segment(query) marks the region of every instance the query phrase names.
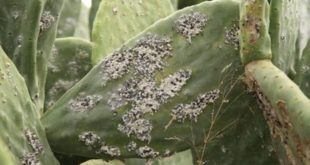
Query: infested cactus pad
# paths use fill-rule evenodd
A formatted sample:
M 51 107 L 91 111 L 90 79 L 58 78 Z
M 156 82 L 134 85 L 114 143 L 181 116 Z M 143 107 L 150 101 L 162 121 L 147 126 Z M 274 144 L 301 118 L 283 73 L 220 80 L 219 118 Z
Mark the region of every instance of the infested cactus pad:
M 194 49 L 188 44 L 188 40 L 178 33 L 174 23 L 180 16 L 192 12 L 188 9 L 156 24 L 143 34 L 135 39 L 130 43 L 113 53 L 94 68 L 77 86 L 68 92 L 61 104 L 56 103 L 43 119 L 47 125 L 46 129 L 51 130 L 50 126 L 56 128 L 58 124 L 51 125 L 50 120 L 52 116 L 64 113 L 68 116 L 88 116 L 86 121 L 91 123 L 94 121 L 106 122 L 105 117 L 111 116 L 112 120 L 109 124 L 101 124 L 107 126 L 104 130 L 108 129 L 112 132 L 107 136 L 102 136 L 105 131 L 101 132 L 99 128 L 87 128 L 83 129 L 85 132 L 92 131 L 107 143 L 119 146 L 122 154 L 126 157 L 128 151 L 124 150 L 130 141 L 137 144 L 136 150 L 128 155 L 134 155 L 138 153 L 144 157 L 149 157 L 148 152 L 158 156 L 160 151 L 164 152 L 168 148 L 155 145 L 153 141 L 163 140 L 172 136 L 176 136 L 179 134 L 174 135 L 173 126 L 181 130 L 185 128 L 181 124 L 173 123 L 167 128 L 165 127 L 169 122 L 173 113 L 173 107 L 183 102 L 185 98 L 194 101 L 188 109 L 198 113 L 192 118 L 192 114 L 185 113 L 184 117 L 191 116 L 192 119 L 197 118 L 201 111 L 206 108 L 207 103 L 215 101 L 220 95 L 214 95 L 215 99 L 211 101 L 208 94 L 203 95 L 202 84 L 210 84 L 205 93 L 219 86 L 219 81 L 209 82 L 210 77 L 217 75 L 213 70 L 208 70 L 209 66 L 196 64 L 196 63 L 205 61 L 204 58 L 212 58 L 213 53 L 206 56 L 199 54 L 193 54 Z M 87 93 L 89 98 L 93 95 L 102 95 L 102 100 L 88 113 L 75 113 L 75 111 L 64 111 L 62 104 L 72 105 L 72 101 L 65 101 L 65 99 L 82 92 Z M 223 43 L 223 47 L 221 50 L 214 46 L 214 55 L 223 50 L 223 57 L 239 58 L 233 52 L 231 47 L 224 47 L 224 38 L 220 37 L 215 38 Z M 205 28 L 200 30 L 205 36 L 197 36 L 195 42 L 193 40 L 192 45 L 197 45 L 196 49 L 205 50 L 204 46 L 199 46 L 200 41 L 210 38 L 206 33 L 211 33 L 210 28 Z M 218 3 L 203 4 L 193 8 L 204 15 L 209 15 L 203 11 L 210 5 L 214 7 L 224 5 L 224 3 Z M 237 17 L 237 3 L 234 8 L 230 8 L 230 13 L 224 16 L 230 15 L 226 21 L 222 21 L 223 25 L 228 25 L 231 21 Z M 80 148 L 91 155 L 99 154 L 97 149 L 89 151 L 85 146 Z M 140 145 L 145 143 L 150 143 L 151 147 L 155 146 L 159 151 L 153 151 Z M 123 138 L 116 143 L 108 137 L 117 136 Z M 157 133 L 157 132 L 166 128 L 168 134 L 164 136 Z M 217 33 L 220 36 L 224 36 L 224 28 Z M 76 132 L 74 141 L 78 140 L 77 136 L 82 132 Z M 171 27 L 176 31 L 168 33 L 169 27 Z M 99 119 L 92 119 L 97 112 Z M 215 92 L 210 92 L 219 94 L 219 90 L 215 90 Z M 221 64 L 223 67 L 234 61 L 225 64 Z M 164 146 L 170 143 L 168 139 Z M 184 122 L 185 127 L 189 122 Z M 94 85 L 86 85 L 91 82 Z M 162 123 L 158 126 L 158 120 Z M 182 46 L 181 50 L 176 48 Z M 88 76 L 93 77 L 88 80 Z M 204 132 L 196 130 L 202 134 Z M 194 56 L 197 58 L 190 58 Z
M 239 48 L 240 32 L 240 30 L 238 24 L 240 24 L 236 21 L 233 25 L 230 26 L 232 27 L 225 27 L 225 44 L 230 44 L 228 45 L 234 46 L 234 47 L 237 51 Z
M 54 41 L 58 18 L 58 14 L 62 7 L 63 0 L 31 0 L 27 1 L 11 0 L 0 0 L 1 7 L 0 14 L 0 30 L 1 28 L 0 40 L 2 48 L 14 63 L 25 80 L 31 97 L 37 106 L 39 111 L 43 112 L 44 89 L 47 65 L 47 60 L 51 50 L 52 44 Z
M 139 33 L 152 24 L 156 21 L 167 16 L 172 13 L 174 9 L 170 1 L 171 0 L 154 0 L 150 1 L 134 0 L 108 1 L 100 3 L 93 25 L 92 37 L 94 44 L 93 52 L 92 57 L 92 64 L 96 64 L 100 62 L 102 58 L 112 54 L 113 50 L 119 48 L 125 42 Z M 160 9 L 160 12 L 157 10 Z
M 143 147 L 139 147 L 136 152 L 138 156 L 140 156 L 142 158 L 155 158 L 159 156 L 159 152 L 155 151 L 153 151 L 155 150 L 147 146 L 141 146 Z
M 78 96 L 78 97 L 74 99 L 69 102 L 69 108 L 73 111 L 83 112 L 84 111 L 89 111 L 93 109 L 98 103 L 102 98 L 101 96 L 97 95 L 90 95 L 88 96 Z
M 26 130 L 24 133 L 26 138 L 28 142 L 31 146 L 35 154 L 37 154 L 43 151 L 43 147 L 38 137 L 35 133 L 30 131 L 31 130 Z
M 40 21 L 39 26 L 40 32 L 42 32 L 48 29 L 52 26 L 53 23 L 55 23 L 55 18 L 51 13 L 50 11 L 43 11 Z
M 24 79 L 19 74 L 13 63 L 7 57 L 1 47 L 0 49 L 0 105 L 0 130 L 1 128 L 0 140 L 4 143 L 0 148 L 9 148 L 5 151 L 9 153 L 5 155 L 11 155 L 11 160 L 14 160 L 15 164 L 29 165 L 30 164 L 40 165 L 47 164 L 55 165 L 59 164 L 49 147 L 44 130 L 39 119 L 39 114 L 31 100 L 26 87 Z M 0 164 L 9 164 L 9 162 L 3 161 L 0 157 Z
M 53 105 L 55 101 L 61 97 L 64 93 L 80 80 L 91 68 L 90 59 L 92 47 L 91 43 L 87 41 L 78 38 L 72 37 L 66 38 L 60 38 L 55 40 L 52 50 L 48 63 L 48 73 L 46 82 L 45 93 L 45 107 L 46 109 Z
M 210 127 L 210 121 L 214 119 L 218 120 L 214 131 L 219 131 L 228 126 L 239 118 L 240 111 L 248 112 L 246 101 L 243 100 L 242 104 L 234 104 L 243 93 L 239 79 L 241 73 L 238 53 L 232 45 L 225 44 L 225 27 L 230 27 L 238 17 L 238 3 L 226 0 L 222 1 L 207 2 L 180 11 L 156 23 L 104 59 L 97 65 L 79 82 L 48 110 L 42 119 L 51 145 L 56 152 L 96 157 L 133 157 L 154 158 L 158 156 L 167 156 L 167 151 L 173 152 L 183 150 L 199 143 L 203 143 L 206 132 Z M 197 12 L 209 18 L 207 24 L 201 28 L 200 35 L 195 35 L 189 44 L 188 38 L 179 33 L 175 22 L 183 15 L 193 14 Z M 101 96 L 101 100 L 94 105 L 91 110 L 87 112 L 87 106 L 81 106 L 82 111 L 75 111 L 71 105 L 72 99 L 80 97 L 82 93 L 86 97 Z M 217 112 L 224 110 L 220 116 L 226 120 L 220 120 L 219 115 L 210 117 Z M 183 105 L 179 110 L 174 108 L 179 105 Z M 235 100 L 231 105 L 228 100 Z M 82 140 L 89 136 L 90 140 Z M 218 13 L 224 9 L 225 12 Z
M 84 132 L 80 134 L 79 137 L 79 141 L 83 142 L 86 146 L 95 147 L 95 145 L 100 144 L 101 139 L 100 138 L 99 136 L 91 132 Z
M 171 117 L 172 115 L 173 120 L 177 120 L 179 122 L 183 122 L 188 118 L 193 121 L 197 122 L 198 117 L 203 111 L 206 108 L 207 104 L 214 103 L 220 96 L 220 92 L 217 88 L 216 90 L 211 91 L 197 97 L 197 99 L 189 104 L 179 104 L 175 106 L 172 110 Z
M 189 42 L 191 42 L 191 38 L 194 37 L 203 31 L 203 29 L 206 25 L 207 21 L 208 20 L 206 15 L 202 13 L 196 12 L 188 14 L 186 14 L 182 15 L 175 21 L 177 32 L 181 33 L 183 36 L 187 38 Z

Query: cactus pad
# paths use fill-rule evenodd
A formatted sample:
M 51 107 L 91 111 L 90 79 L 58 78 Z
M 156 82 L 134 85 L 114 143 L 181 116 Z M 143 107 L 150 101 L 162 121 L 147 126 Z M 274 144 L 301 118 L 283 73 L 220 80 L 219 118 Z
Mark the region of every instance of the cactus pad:
M 35 106 L 32 102 L 28 93 L 24 80 L 18 72 L 14 65 L 5 54 L 1 48 L 0 53 L 0 71 L 1 75 L 0 82 L 0 96 L 1 102 L 0 115 L 1 121 L 0 127 L 2 131 L 0 139 L 5 145 L 1 146 L 1 150 L 7 150 L 7 155 L 11 155 L 11 159 L 13 159 L 15 163 L 20 164 L 46 164 L 57 165 L 58 163 L 49 147 L 44 130 L 39 119 L 39 113 L 36 111 Z M 6 164 L 8 163 L 1 162 L 1 164 Z
M 139 33 L 153 23 L 159 19 L 167 16 L 173 12 L 174 10 L 170 0 L 155 0 L 151 1 L 133 0 L 128 0 L 126 1 L 105 1 L 101 3 L 97 12 L 94 22 L 92 34 L 92 38 L 94 43 L 94 47 L 92 57 L 92 63 L 96 64 L 104 57 L 111 53 L 115 49 L 119 48 L 122 44 Z
M 92 47 L 91 43 L 87 41 L 77 38 L 71 37 L 66 38 L 62 38 L 56 39 L 52 52 L 49 58 L 48 72 L 46 84 L 46 94 L 45 107 L 48 108 L 58 99 L 70 88 L 84 76 L 85 76 L 87 72 L 91 69 L 90 59 Z
M 225 43 L 226 30 L 236 26 L 235 21 L 238 17 L 238 10 L 239 4 L 233 1 L 215 1 L 205 3 L 179 11 L 149 27 L 145 32 L 130 41 L 121 48 L 104 59 L 97 65 L 78 83 L 72 88 L 58 101 L 52 106 L 42 119 L 46 128 L 50 143 L 56 152 L 98 157 L 132 157 L 153 158 L 172 152 L 183 150 L 202 142 L 208 129 L 212 130 L 212 137 L 216 135 L 216 131 L 232 125 L 240 116 L 239 110 L 249 111 L 246 104 L 234 104 L 236 99 L 245 94 L 240 82 L 241 68 L 237 51 L 234 46 Z M 191 43 L 181 34 L 177 30 L 176 20 L 185 15 L 191 16 L 193 12 L 208 16 L 209 20 L 199 35 L 191 36 Z M 78 105 L 78 111 L 71 105 Z M 172 110 L 180 107 L 180 111 Z M 212 122 L 216 123 L 210 128 Z

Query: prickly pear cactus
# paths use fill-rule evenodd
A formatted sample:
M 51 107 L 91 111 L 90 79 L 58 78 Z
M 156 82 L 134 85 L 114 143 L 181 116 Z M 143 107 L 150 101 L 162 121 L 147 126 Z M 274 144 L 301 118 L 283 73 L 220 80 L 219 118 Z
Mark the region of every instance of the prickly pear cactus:
M 298 28 L 293 29 L 298 32 L 298 38 L 296 46 L 297 51 L 296 52 L 295 57 L 294 68 L 294 72 L 292 72 L 289 75 L 296 84 L 298 84 L 301 89 L 308 97 L 309 99 L 310 95 L 310 87 L 309 83 L 310 71 L 310 41 L 309 43 L 310 37 L 310 28 L 309 24 L 310 14 L 310 5 L 309 1 L 305 0 L 300 5 L 299 16 L 300 18 L 298 19 L 300 24 L 299 24 Z M 306 4 L 308 5 L 303 5 Z
M 90 160 L 81 164 L 82 165 L 124 165 L 124 164 L 123 162 L 119 160 L 115 160 L 109 161 L 108 162 L 100 159 L 93 159 L 95 160 Z
M 124 163 L 127 165 L 143 165 L 147 164 L 156 165 L 194 165 L 194 161 L 192 155 L 191 150 L 188 150 L 181 152 L 173 154 L 173 155 L 157 159 L 153 160 L 138 159 L 138 158 L 125 159 Z
M 245 66 L 245 81 L 249 88 L 251 90 L 255 93 L 259 104 L 263 111 L 272 136 L 279 146 L 275 146 L 278 150 L 280 162 L 287 164 L 307 164 L 310 159 L 309 151 L 310 147 L 308 143 L 309 139 L 309 132 L 310 122 L 309 124 L 310 113 L 309 109 L 310 105 L 310 101 L 295 83 L 287 77 L 284 72 L 275 66 L 271 61 L 271 45 L 269 36 L 266 31 L 269 25 L 267 20 L 268 8 L 267 1 L 263 0 L 251 1 L 244 0 L 241 4 L 241 12 L 240 16 L 241 20 L 240 25 L 242 38 L 241 39 L 241 58 Z M 291 58 L 288 56 L 279 54 L 275 54 L 280 58 Z M 290 62 L 288 59 L 286 62 Z
M 90 58 L 92 51 L 92 44 L 85 40 L 77 38 L 71 37 L 69 38 L 60 38 L 55 41 L 53 49 L 49 59 L 48 72 L 47 80 L 46 85 L 46 91 L 45 108 L 49 108 L 57 100 L 69 89 L 75 84 L 83 77 L 85 76 L 87 72 L 91 69 Z
M 57 32 L 57 37 L 71 37 L 74 35 L 75 31 L 78 26 L 80 14 L 81 10 L 80 10 L 82 5 L 81 0 L 66 0 L 64 3 L 64 5 L 61 13 L 60 16 Z
M 176 11 L 178 8 L 178 0 L 171 0 L 171 2 L 172 4 Z
M 0 152 L 0 163 L 8 165 L 13 165 L 18 164 L 19 160 L 11 153 L 8 147 L 8 145 L 7 147 L 1 138 L 0 140 L 0 147 L 1 145 Z
M 302 57 L 301 58 L 298 63 L 297 71 L 298 71 L 296 76 L 295 76 L 293 80 L 298 84 L 301 89 L 305 94 L 306 96 L 310 97 L 310 42 L 308 41 L 307 45 L 303 51 Z
M 279 1 L 275 0 L 272 0 L 271 4 L 270 13 L 270 34 L 272 43 L 273 61 L 279 68 L 287 73 L 295 73 L 294 65 L 295 61 L 295 56 L 297 52 L 296 43 L 298 39 L 298 29 L 300 25 L 299 16 L 300 18 L 300 8 L 302 4 L 301 1 L 295 1 L 283 0 Z
M 196 164 L 200 165 L 207 164 L 309 164 L 310 160 L 310 103 L 309 96 L 310 60 L 309 27 L 310 9 L 309 0 L 217 0 L 205 2 L 201 0 L 186 1 L 180 0 L 137 0 L 103 1 L 93 0 L 91 15 L 86 14 L 90 11 L 81 5 L 81 0 L 67 0 L 63 9 L 63 0 L 0 0 L 0 45 L 4 50 L 0 49 L 0 130 L 0 164 L 17 165 L 64 164 L 69 165 L 82 164 Z M 75 37 L 55 39 L 56 34 Z M 197 4 L 180 10 L 183 6 Z M 92 36 L 89 42 L 89 31 Z M 89 18 L 89 26 L 85 24 Z M 72 21 L 73 16 L 77 22 Z
M 91 7 L 89 13 L 88 25 L 89 25 L 90 35 L 90 37 L 92 32 L 94 20 L 96 16 L 96 14 L 98 10 L 101 0 L 92 0 Z
M 0 37 L 1 45 L 5 51 L 15 64 L 26 81 L 29 92 L 32 99 L 35 103 L 40 111 L 42 112 L 43 108 L 44 92 L 45 79 L 47 70 L 47 59 L 51 49 L 55 36 L 55 31 L 57 26 L 58 14 L 62 6 L 63 0 L 34 0 L 14 1 L 0 0 L 1 10 L 0 14 L 1 20 L 1 32 Z
M 168 155 L 176 151 L 180 151 L 203 142 L 206 134 L 210 132 L 209 139 L 219 139 L 225 131 L 236 124 L 241 116 L 240 111 L 249 112 L 246 99 L 246 94 L 243 90 L 241 79 L 242 68 L 238 57 L 238 10 L 239 4 L 234 1 L 215 1 L 205 3 L 182 10 L 158 22 L 104 59 L 97 65 L 76 85 L 51 107 L 42 119 L 46 129 L 50 144 L 56 152 L 66 153 L 94 157 L 130 157 L 153 158 Z M 243 103 L 236 103 L 239 98 Z M 225 12 L 218 13 L 225 9 Z
M 261 111 L 257 106 L 254 99 L 250 100 L 247 102 L 242 102 L 247 99 L 240 98 L 236 99 L 234 103 L 236 108 L 241 105 L 248 108 L 238 109 L 238 112 L 232 110 L 231 113 L 239 113 L 241 114 L 237 120 L 228 128 L 223 128 L 223 130 L 217 133 L 217 138 L 210 136 L 204 143 L 197 146 L 193 150 L 196 156 L 196 164 L 225 164 L 229 165 L 236 164 L 259 164 L 263 165 L 268 164 L 276 165 L 280 163 L 279 162 L 277 157 L 279 153 L 275 153 L 275 149 L 273 145 L 269 134 L 268 127 L 265 123 L 265 120 Z M 234 115 L 226 112 L 225 116 Z M 243 98 L 250 97 L 249 95 L 244 95 Z M 225 118 L 221 118 L 221 120 L 225 120 Z
M 209 0 L 189 0 L 191 1 L 187 0 L 176 0 L 178 4 L 179 5 L 177 5 L 179 9 L 181 9 L 185 7 L 193 5 L 198 4 L 205 1 L 211 1 Z M 175 0 L 171 0 L 173 1 Z
M 128 0 L 126 1 L 105 1 L 101 2 L 95 18 L 93 28 L 92 35 L 92 39 L 94 43 L 92 58 L 92 63 L 96 64 L 104 57 L 111 53 L 115 49 L 119 48 L 125 42 L 139 33 L 159 19 L 167 16 L 173 12 L 174 10 L 170 0 L 155 0 L 151 1 L 133 0 Z M 160 7 L 160 12 L 157 11 Z
M 1 131 L 0 138 L 1 149 L 0 164 L 20 164 L 24 165 L 35 164 L 46 164 L 57 165 L 58 163 L 49 147 L 44 130 L 39 119 L 39 114 L 29 96 L 24 80 L 18 72 L 14 65 L 6 55 L 1 47 L 0 52 L 0 75 L 1 73 L 0 82 L 0 105 L 0 127 Z M 1 153 L 5 151 L 5 155 Z

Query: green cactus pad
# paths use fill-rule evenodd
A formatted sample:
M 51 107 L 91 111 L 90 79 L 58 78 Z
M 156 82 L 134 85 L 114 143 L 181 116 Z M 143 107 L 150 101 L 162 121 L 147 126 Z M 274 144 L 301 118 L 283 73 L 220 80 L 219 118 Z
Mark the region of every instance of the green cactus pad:
M 95 157 L 134 157 L 151 158 L 172 152 L 184 150 L 202 142 L 207 131 L 211 128 L 211 137 L 216 136 L 216 132 L 225 128 L 229 129 L 238 119 L 242 113 L 249 113 L 246 101 L 242 99 L 244 104 L 234 104 L 238 98 L 245 96 L 240 79 L 242 65 L 239 61 L 238 52 L 233 45 L 225 42 L 229 35 L 227 30 L 237 25 L 239 3 L 225 0 L 221 1 L 207 2 L 179 11 L 149 27 L 145 32 L 133 39 L 120 49 L 105 59 L 91 70 L 81 81 L 72 88 L 41 118 L 46 128 L 49 141 L 55 152 L 66 153 Z M 205 26 L 185 29 L 185 27 L 201 19 L 207 19 Z M 217 123 L 210 128 L 211 122 Z M 187 39 L 189 34 L 191 38 L 191 42 Z M 181 33 L 180 29 L 184 29 L 184 33 Z M 202 32 L 196 34 L 197 30 Z M 182 24 L 178 22 L 187 22 Z
M 125 161 L 124 161 L 126 165 L 143 165 L 147 164 L 156 165 L 194 165 L 192 154 L 190 149 L 185 151 L 176 153 L 172 155 L 169 155 L 165 157 L 153 160 L 138 159 L 138 158 L 125 159 Z
M 300 22 L 300 26 L 298 30 L 299 32 L 298 39 L 298 43 L 295 49 L 297 50 L 296 53 L 294 66 L 294 72 L 292 71 L 289 75 L 292 80 L 299 85 L 301 89 L 308 97 L 309 99 L 310 95 L 310 83 L 309 85 L 310 79 L 310 27 L 309 23 L 310 15 L 310 4 L 308 0 L 305 0 L 304 4 L 305 3 L 309 5 L 301 5 L 300 12 L 300 18 L 298 19 Z
M 115 49 L 119 48 L 125 42 L 136 35 L 159 19 L 167 16 L 173 12 L 174 10 L 170 0 L 154 0 L 150 1 L 132 0 L 127 0 L 125 1 L 103 1 L 100 5 L 95 18 L 92 33 L 92 39 L 94 43 L 94 47 L 92 57 L 92 63 L 97 64 L 104 57 L 111 53 Z
M 211 1 L 209 0 L 178 0 L 178 8 L 181 9 L 185 7 L 195 5 L 205 1 Z
M 48 108 L 66 92 L 70 88 L 82 78 L 86 75 L 91 68 L 90 59 L 91 54 L 92 50 L 92 44 L 85 40 L 73 37 L 69 37 L 67 38 L 60 38 L 55 40 L 53 49 L 49 59 L 48 72 L 46 84 L 46 94 L 45 107 Z
M 296 74 L 295 65 L 295 59 L 297 58 L 299 49 L 297 46 L 298 38 L 309 37 L 304 35 L 299 35 L 300 26 L 308 26 L 301 24 L 301 19 L 308 13 L 304 13 L 304 7 L 306 7 L 309 2 L 296 1 L 284 0 L 278 1 L 280 0 L 272 0 L 270 8 L 270 26 L 269 28 L 271 40 L 271 46 L 273 55 L 272 60 L 275 65 L 288 74 Z
M 93 25 L 96 15 L 97 12 L 99 7 L 102 0 L 92 0 L 91 6 L 89 14 L 89 20 L 88 22 L 90 35 L 90 37 L 92 32 L 93 26 Z
M 243 64 L 246 64 L 252 61 L 264 59 L 271 59 L 270 37 L 268 32 L 269 22 L 269 3 L 265 0 L 258 0 L 254 1 L 241 1 L 240 8 L 240 30 L 241 36 L 240 41 L 241 44 L 240 53 Z
M 42 164 L 58 165 L 58 162 L 53 155 L 48 144 L 43 127 L 42 126 L 39 119 L 39 114 L 31 100 L 24 80 L 18 72 L 14 65 L 1 48 L 0 51 L 0 75 L 1 73 L 0 82 L 0 105 L 0 130 L 1 128 L 0 140 L 6 145 L 0 147 L 3 150 L 10 150 L 6 154 L 11 156 L 14 161 L 19 163 L 16 164 L 22 164 L 26 162 L 33 163 L 38 161 Z M 3 156 L 8 158 L 5 154 L 0 156 L 1 157 Z M 1 162 L 1 164 L 7 164 L 2 162 Z
M 280 164 L 278 158 L 279 154 L 271 142 L 270 134 L 263 115 L 261 109 L 259 109 L 254 99 L 249 99 L 250 95 L 247 95 L 240 98 L 234 103 L 236 109 L 243 104 L 248 107 L 244 110 L 240 109 L 237 113 L 241 113 L 238 119 L 238 122 L 231 127 L 227 133 L 222 133 L 224 134 L 218 133 L 221 138 L 215 139 L 210 138 L 208 142 L 204 144 L 197 146 L 195 150 L 197 163 L 215 164 L 228 165 L 234 164 L 247 165 L 251 164 L 260 165 L 276 165 Z M 237 112 L 232 111 L 233 114 Z
M 1 7 L 0 12 L 1 21 L 0 26 L 1 31 L 0 38 L 2 47 L 6 53 L 12 60 L 15 64 L 25 79 L 31 96 L 38 91 L 38 79 L 35 68 L 36 68 L 36 56 L 37 40 L 39 33 L 39 27 L 41 16 L 45 1 L 41 0 L 18 1 L 14 1 L 0 0 Z M 31 17 L 31 21 L 29 21 L 29 17 Z
M 308 40 L 308 43 L 304 50 L 301 58 L 297 64 L 297 65 L 296 69 L 297 73 L 293 80 L 298 84 L 301 89 L 309 99 L 310 97 L 310 43 Z
M 171 0 L 171 2 L 175 10 L 179 9 L 178 8 L 178 0 Z
M 45 90 L 45 86 L 47 73 L 48 67 L 47 69 L 48 59 L 51 52 L 52 46 L 56 36 L 56 32 L 58 24 L 59 14 L 62 8 L 64 0 L 47 0 L 43 11 L 41 16 L 39 36 L 38 35 L 37 45 L 36 66 L 37 72 L 36 70 L 38 81 L 38 88 L 34 91 L 37 91 L 35 93 L 29 92 L 32 97 L 40 112 L 42 113 L 44 108 Z
M 310 149 L 309 143 L 310 137 L 310 121 L 309 123 L 310 115 L 310 101 L 302 92 L 297 85 L 293 82 L 280 70 L 269 61 L 262 60 L 250 63 L 246 66 L 246 81 L 251 88 L 255 91 L 263 109 L 265 114 L 267 114 L 267 122 L 270 128 L 272 136 L 280 140 L 286 153 L 288 163 L 297 164 L 309 162 L 310 157 L 309 153 Z
M 19 164 L 20 161 L 15 157 L 14 156 L 10 150 L 9 150 L 8 146 L 4 143 L 2 139 L 0 139 L 0 162 L 1 164 L 10 165 L 14 165 Z
M 63 0 L 56 0 L 58 1 L 50 0 L 47 1 L 43 0 L 33 0 L 15 1 L 0 0 L 1 8 L 0 15 L 1 19 L 0 28 L 2 32 L 0 37 L 1 45 L 5 51 L 15 64 L 24 78 L 26 82 L 31 97 L 37 106 L 39 110 L 43 110 L 44 90 L 45 79 L 47 70 L 46 64 L 47 62 L 47 57 L 50 52 L 55 36 L 55 30 L 57 26 L 58 14 L 61 8 Z
M 92 159 L 94 160 L 90 160 L 79 165 L 125 165 L 122 161 L 118 160 L 114 160 L 106 162 L 106 161 L 99 159 Z
M 82 38 L 86 40 L 90 40 L 90 36 L 89 23 L 88 21 L 89 17 L 88 18 L 90 10 L 88 6 L 87 6 L 83 3 L 81 7 L 81 13 L 80 11 L 79 21 L 74 34 L 74 37 L 77 37 Z
M 61 13 L 60 16 L 57 32 L 57 36 L 58 38 L 63 37 L 70 37 L 74 35 L 76 27 L 78 26 L 78 23 L 80 15 L 81 4 L 81 0 L 66 0 L 64 3 L 64 5 Z

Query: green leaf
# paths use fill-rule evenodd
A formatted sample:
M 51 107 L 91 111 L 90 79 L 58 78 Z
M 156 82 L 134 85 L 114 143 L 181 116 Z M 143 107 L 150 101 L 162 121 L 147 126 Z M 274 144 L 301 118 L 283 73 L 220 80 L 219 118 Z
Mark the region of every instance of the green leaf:
M 113 50 L 118 48 L 124 43 L 128 40 L 136 35 L 159 19 L 165 17 L 173 12 L 174 10 L 170 0 L 154 0 L 150 1 L 136 0 L 127 0 L 125 1 L 102 1 L 96 15 L 92 32 L 92 39 L 94 43 L 94 47 L 92 57 L 92 64 L 96 64 L 102 59 L 112 52 Z

